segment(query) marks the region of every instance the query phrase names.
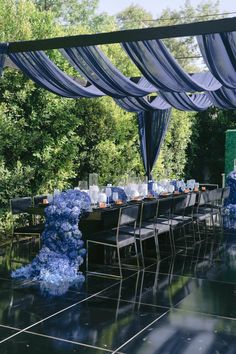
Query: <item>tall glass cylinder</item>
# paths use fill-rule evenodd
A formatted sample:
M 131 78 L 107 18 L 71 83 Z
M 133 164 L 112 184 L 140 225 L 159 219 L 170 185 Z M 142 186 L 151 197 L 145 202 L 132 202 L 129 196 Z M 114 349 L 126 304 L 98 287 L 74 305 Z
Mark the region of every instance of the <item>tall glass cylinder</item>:
M 89 176 L 89 186 L 98 186 L 98 174 L 94 173 L 90 173 Z

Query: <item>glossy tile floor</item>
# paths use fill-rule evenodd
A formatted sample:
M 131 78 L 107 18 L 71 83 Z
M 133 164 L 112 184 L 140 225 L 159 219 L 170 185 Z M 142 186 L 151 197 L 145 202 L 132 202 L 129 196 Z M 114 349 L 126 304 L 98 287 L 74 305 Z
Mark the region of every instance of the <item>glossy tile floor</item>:
M 0 248 L 0 354 L 23 354 L 27 353 L 40 354 L 100 353 L 155 354 L 236 354 L 236 231 L 230 233 L 210 235 L 202 235 L 202 242 L 194 245 L 193 239 L 188 237 L 187 246 L 179 244 L 178 252 L 175 257 L 170 256 L 167 245 L 161 243 L 161 261 L 157 263 L 146 258 L 146 268 L 138 272 L 134 270 L 126 270 L 124 279 L 120 281 L 107 278 L 88 275 L 84 284 L 78 288 L 72 287 L 62 296 L 49 296 L 39 283 L 31 281 L 16 281 L 10 279 L 10 270 L 20 266 L 33 257 L 33 246 L 26 242 L 16 246 L 11 257 L 8 245 Z M 108 270 L 116 271 L 115 267 Z

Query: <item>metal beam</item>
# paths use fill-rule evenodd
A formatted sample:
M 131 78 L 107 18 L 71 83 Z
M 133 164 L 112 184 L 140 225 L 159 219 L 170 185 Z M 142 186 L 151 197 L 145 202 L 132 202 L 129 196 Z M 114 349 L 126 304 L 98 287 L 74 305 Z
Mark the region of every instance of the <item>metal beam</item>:
M 37 40 L 10 42 L 8 52 L 11 53 L 28 51 L 32 51 L 54 49 L 70 47 L 96 45 L 118 43 L 130 41 L 138 41 L 155 39 L 159 39 L 181 37 L 193 36 L 197 35 L 215 33 L 236 31 L 236 17 L 230 18 L 185 24 L 178 25 L 155 27 L 142 29 L 126 30 L 94 34 L 84 35 L 80 35 Z

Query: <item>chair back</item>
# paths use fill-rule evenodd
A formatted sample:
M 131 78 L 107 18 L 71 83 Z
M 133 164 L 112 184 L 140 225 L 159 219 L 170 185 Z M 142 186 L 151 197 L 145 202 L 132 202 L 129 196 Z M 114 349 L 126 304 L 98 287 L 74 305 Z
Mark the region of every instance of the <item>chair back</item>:
M 185 209 L 187 205 L 188 195 L 189 194 L 184 194 L 186 195 L 182 195 L 174 197 L 173 196 L 172 209 L 172 213 L 175 214 L 184 214 Z
M 48 195 L 38 195 L 33 197 L 33 202 L 34 206 L 38 206 L 39 204 L 43 203 L 43 200 L 46 199 L 47 199 Z
M 142 223 L 142 221 L 149 221 L 147 220 L 153 221 L 156 217 L 157 213 L 158 201 L 156 200 L 152 201 L 143 202 L 141 206 L 140 222 Z
M 136 224 L 139 212 L 140 205 L 136 204 L 137 205 L 133 205 L 122 207 L 120 210 L 118 225 L 118 228 L 125 225 Z
M 186 204 L 188 209 L 189 208 L 194 207 L 196 203 L 197 195 L 197 194 L 193 192 L 188 194 Z
M 165 198 L 159 199 L 158 204 L 157 217 L 161 217 L 168 218 L 169 220 L 170 216 L 172 207 L 172 202 L 173 198 L 171 197 L 167 197 L 169 198 Z
M 209 202 L 208 191 L 204 191 L 206 192 L 199 192 L 198 202 L 198 206 L 204 205 L 208 203 Z
M 216 204 L 219 205 L 222 203 L 223 193 L 224 189 L 222 188 L 218 188 L 216 191 Z
M 27 209 L 32 206 L 32 198 L 30 197 L 23 197 L 19 198 L 14 198 L 10 200 L 10 205 L 11 213 L 13 214 L 17 214 L 26 213 Z
M 208 202 L 212 204 L 214 204 L 215 200 L 216 202 L 217 191 L 216 193 L 217 189 L 211 189 L 213 190 L 209 190 L 208 193 Z

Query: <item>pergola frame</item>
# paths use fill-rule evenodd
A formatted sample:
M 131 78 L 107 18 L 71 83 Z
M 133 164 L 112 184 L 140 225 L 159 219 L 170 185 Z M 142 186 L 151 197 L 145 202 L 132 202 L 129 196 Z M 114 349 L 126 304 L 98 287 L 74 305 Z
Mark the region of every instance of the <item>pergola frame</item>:
M 160 39 L 192 36 L 215 33 L 228 32 L 236 31 L 236 17 L 231 18 L 197 22 L 193 23 L 158 27 L 154 27 L 142 29 L 126 30 L 93 34 L 80 35 L 61 37 L 46 39 L 10 42 L 9 41 L 8 53 L 12 53 L 30 51 L 46 50 L 73 47 L 99 45 L 125 42 L 132 41 L 139 41 L 156 39 Z

